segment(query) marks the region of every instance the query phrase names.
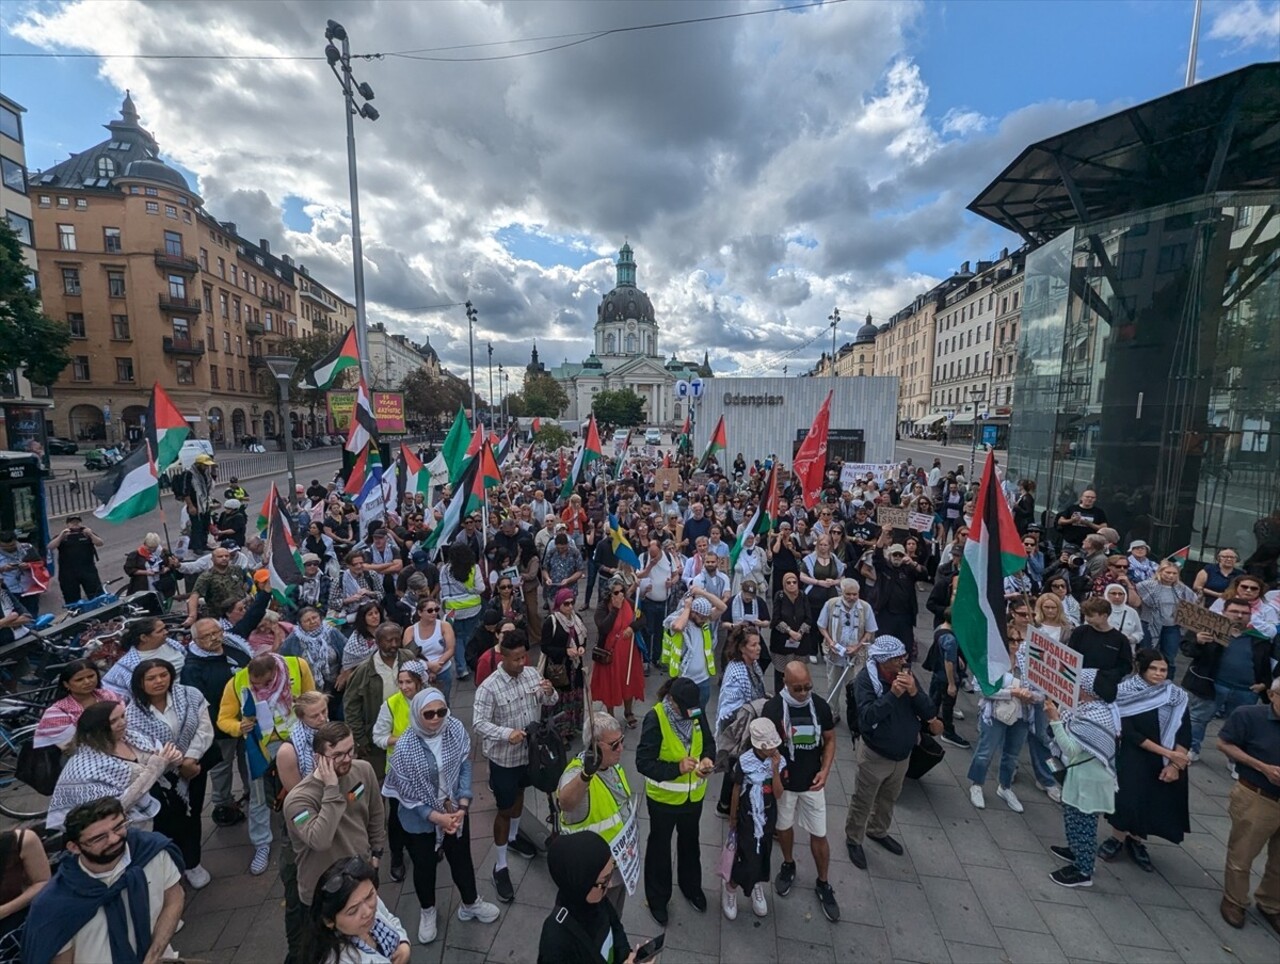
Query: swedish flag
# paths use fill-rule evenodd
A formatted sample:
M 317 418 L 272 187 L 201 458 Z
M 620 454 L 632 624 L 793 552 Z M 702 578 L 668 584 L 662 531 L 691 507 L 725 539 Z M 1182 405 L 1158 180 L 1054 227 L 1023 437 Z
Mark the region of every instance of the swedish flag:
M 619 523 L 617 516 L 612 514 L 607 517 L 607 528 L 614 554 L 618 562 L 625 563 L 637 570 L 641 568 L 639 557 L 627 538 L 626 532 Z

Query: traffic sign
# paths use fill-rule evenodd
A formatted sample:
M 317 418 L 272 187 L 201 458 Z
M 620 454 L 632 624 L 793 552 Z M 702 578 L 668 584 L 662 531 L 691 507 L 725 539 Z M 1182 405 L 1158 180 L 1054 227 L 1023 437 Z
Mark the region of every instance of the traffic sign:
M 698 398 L 702 397 L 704 389 L 704 384 L 702 379 L 696 377 L 689 382 L 689 392 L 694 398 Z
M 674 385 L 675 395 L 678 398 L 687 398 L 690 392 L 690 383 L 685 380 L 677 380 Z

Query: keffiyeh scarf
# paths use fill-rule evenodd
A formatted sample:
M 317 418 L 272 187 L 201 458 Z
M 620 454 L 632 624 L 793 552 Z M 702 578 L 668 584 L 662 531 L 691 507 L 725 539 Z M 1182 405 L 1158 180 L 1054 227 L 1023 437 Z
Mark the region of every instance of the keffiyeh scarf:
M 336 675 L 333 671 L 337 656 L 328 640 L 330 628 L 322 622 L 320 627 L 314 632 L 308 632 L 299 625 L 295 625 L 293 632 L 299 643 L 303 655 L 313 672 L 318 689 L 323 690 L 327 684 L 332 682 Z
M 687 746 L 692 746 L 693 733 L 696 722 L 693 718 L 686 717 L 684 712 L 669 695 L 663 699 L 669 723 L 681 742 Z
M 355 630 L 349 636 L 343 651 L 341 667 L 344 671 L 356 667 L 367 658 L 376 648 L 376 641 L 371 637 L 367 639 L 360 634 L 359 630 Z
M 376 946 L 371 947 L 358 937 L 350 937 L 350 943 L 364 954 L 377 954 L 389 960 L 392 958 L 402 939 L 397 931 L 383 920 L 381 916 L 375 916 L 371 931 L 371 936 Z
M 1089 753 L 1101 762 L 1114 779 L 1115 775 L 1116 740 L 1120 732 L 1120 713 L 1113 704 L 1096 699 L 1079 705 L 1075 709 L 1063 714 L 1063 723 L 1069 734 Z M 1093 669 L 1081 670 L 1079 678 L 1081 693 L 1093 695 L 1097 671 Z
M 291 682 L 288 667 L 283 658 L 275 654 L 270 654 L 275 667 L 275 673 L 266 686 L 260 687 L 254 684 L 250 677 L 248 689 L 256 706 L 256 717 L 260 725 L 263 720 L 273 720 L 277 724 L 293 715 L 293 704 Z
M 170 706 L 179 722 L 177 734 L 173 732 L 164 717 L 150 705 L 145 705 L 135 700 L 126 707 L 126 721 L 129 733 L 142 733 L 159 747 L 171 742 L 185 754 L 196 737 L 202 719 L 208 712 L 207 703 L 199 690 L 180 684 L 174 684 L 168 696 Z
M 1161 737 L 1161 745 L 1167 749 L 1176 747 L 1177 734 L 1189 704 L 1187 692 L 1170 680 L 1158 685 L 1150 684 L 1140 676 L 1134 674 L 1122 680 L 1118 687 L 1115 705 L 1121 718 L 1140 714 L 1155 709 L 1157 713 Z M 1168 759 L 1164 757 L 1164 764 L 1168 766 Z
M 884 684 L 879 671 L 879 663 L 893 658 L 906 655 L 905 645 L 895 637 L 886 635 L 878 638 L 870 645 L 868 652 L 868 664 L 867 669 L 873 689 L 878 698 L 884 695 Z
M 756 849 L 759 853 L 766 826 L 766 815 L 764 801 L 764 786 L 773 778 L 772 760 L 760 758 L 752 748 L 741 755 L 738 761 L 744 775 L 743 788 L 746 792 L 750 805 Z
M 162 659 L 158 649 L 168 647 L 178 652 L 185 652 L 182 644 L 167 637 L 161 647 L 154 650 L 145 651 L 135 648 L 127 650 L 102 678 L 103 686 L 125 696 L 126 701 L 131 699 L 131 687 L 132 673 L 136 666 L 145 659 L 153 658 Z M 175 677 L 179 671 L 175 665 Z
M 461 720 L 451 714 L 438 734 L 428 734 L 424 727 L 421 714 L 424 707 L 434 701 L 444 702 L 444 693 L 434 688 L 427 688 L 418 693 L 411 702 L 410 725 L 397 742 L 383 787 L 383 795 L 409 807 L 425 806 L 434 810 L 441 810 L 446 800 L 458 803 L 453 795 L 456 791 L 462 767 L 470 752 L 470 737 Z M 441 735 L 440 756 L 438 760 L 428 744 L 428 739 Z M 437 841 L 442 841 L 442 831 L 436 826 Z
M 306 725 L 299 719 L 290 728 L 289 742 L 294 748 L 300 775 L 304 778 L 312 773 L 315 767 L 314 738 L 315 730 Z
M 54 745 L 65 746 L 74 738 L 76 725 L 85 708 L 80 705 L 74 698 L 69 695 L 46 708 L 39 721 L 33 739 L 33 747 L 37 749 Z M 94 691 L 95 701 L 121 702 L 120 698 L 112 691 L 100 688 Z
M 80 747 L 69 758 L 59 777 L 49 804 L 49 813 L 65 815 L 77 806 L 105 797 L 122 797 L 137 775 L 136 764 L 88 747 Z M 127 815 L 131 823 L 154 817 L 160 804 L 152 797 L 144 795 Z M 147 752 L 156 752 L 159 748 L 140 735 L 131 734 L 129 745 Z

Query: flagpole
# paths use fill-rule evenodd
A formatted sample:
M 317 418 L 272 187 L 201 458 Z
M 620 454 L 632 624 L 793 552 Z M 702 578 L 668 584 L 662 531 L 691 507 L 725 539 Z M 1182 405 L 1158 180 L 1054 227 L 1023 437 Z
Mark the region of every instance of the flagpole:
M 159 512 L 162 524 L 162 531 L 164 532 L 166 548 L 172 553 L 172 546 L 167 526 L 167 518 L 163 506 L 163 496 L 159 489 L 158 478 L 158 470 L 157 472 L 157 508 Z M 149 436 L 145 440 L 149 463 L 154 464 L 154 453 L 151 448 Z

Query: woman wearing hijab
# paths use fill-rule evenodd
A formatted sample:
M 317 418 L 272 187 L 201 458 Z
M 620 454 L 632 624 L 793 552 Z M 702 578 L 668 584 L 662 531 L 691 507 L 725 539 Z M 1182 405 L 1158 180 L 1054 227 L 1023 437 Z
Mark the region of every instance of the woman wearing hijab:
M 436 868 L 441 857 L 448 861 L 452 878 L 462 900 L 457 919 L 492 923 L 499 915 L 498 907 L 479 898 L 470 844 L 469 809 L 473 798 L 469 735 L 461 720 L 450 714 L 443 692 L 429 687 L 418 692 L 411 701 L 407 728 L 396 743 L 382 792 L 384 796 L 397 803 L 399 819 L 405 833 L 405 844 L 413 864 L 413 885 L 421 907 L 418 934 L 419 943 L 428 944 L 435 940 L 438 932 L 436 901 Z
M 557 889 L 555 906 L 544 922 L 538 949 L 537 964 L 614 964 L 632 960 L 629 941 L 617 912 L 604 897 L 614 870 L 614 861 L 608 844 L 596 832 L 584 831 L 555 837 L 547 852 L 548 869 Z
M 632 709 L 635 699 L 643 700 L 645 695 L 645 681 L 642 662 L 634 631 L 635 612 L 623 580 L 616 578 L 610 581 L 595 615 L 598 637 L 597 649 L 609 654 L 607 661 L 596 659 L 592 668 L 591 678 L 593 699 L 600 701 L 611 714 L 620 704 L 624 709 L 625 721 L 628 728 L 635 728 L 639 723 Z
M 178 765 L 162 774 L 152 793 L 161 800 L 161 808 L 155 819 L 154 829 L 173 840 L 181 849 L 187 882 L 196 890 L 210 883 L 210 873 L 201 866 L 201 819 L 208 777 L 200 762 L 213 743 L 214 729 L 206 699 L 198 689 L 178 683 L 173 665 L 165 659 L 143 659 L 133 670 L 131 681 L 131 700 L 126 710 L 126 727 L 130 733 L 143 735 L 156 746 L 172 745 L 183 755 Z
M 1104 598 L 1111 604 L 1111 613 L 1109 620 L 1110 626 L 1125 635 L 1135 649 L 1142 645 L 1144 632 L 1141 619 L 1137 611 L 1127 603 L 1128 592 L 1125 586 L 1119 583 L 1111 583 L 1104 589 Z
M 373 743 L 386 751 L 388 771 L 397 743 L 410 726 L 410 706 L 414 697 L 425 688 L 430 680 L 427 664 L 420 660 L 408 660 L 401 665 L 396 675 L 397 690 L 382 704 L 373 728 Z M 403 881 L 406 875 L 404 831 L 398 817 L 398 800 L 391 798 L 387 810 L 388 844 L 391 854 L 391 878 L 397 882 Z
M 1149 873 L 1155 871 L 1144 841 L 1151 834 L 1178 844 L 1190 829 L 1187 776 L 1191 730 L 1187 693 L 1168 678 L 1169 664 L 1157 649 L 1143 649 L 1136 656 L 1136 673 L 1120 683 L 1115 704 L 1121 716 L 1121 736 L 1116 765 L 1118 785 L 1114 811 L 1107 819 L 1113 834 L 1100 847 L 1097 855 L 1107 862 L 1117 859 L 1124 848 L 1139 867 Z
M 1120 729 L 1119 713 L 1113 705 L 1096 698 L 1093 689 L 1098 670 L 1086 669 L 1080 672 L 1080 698 L 1094 697 L 1062 715 L 1052 700 L 1045 700 L 1045 708 L 1058 752 L 1065 767 L 1062 790 L 1063 818 L 1068 846 L 1052 846 L 1050 852 L 1069 863 L 1049 875 L 1055 883 L 1066 888 L 1091 887 L 1096 855 L 1098 814 L 1114 812 L 1117 781 L 1115 764 L 1117 739 Z
M 725 884 L 722 896 L 722 912 L 728 920 L 737 918 L 737 889 L 750 894 L 753 912 L 759 917 L 767 916 L 768 907 L 765 889 L 770 879 L 770 860 L 777 819 L 777 804 L 783 792 L 781 771 L 784 761 L 779 749 L 782 740 L 772 720 L 759 718 L 752 721 L 749 727 L 751 751 L 743 753 L 735 763 L 731 775 L 733 790 L 730 804 L 729 825 L 736 838 L 736 846 L 729 880 Z
M 542 636 L 542 650 L 546 663 L 543 674 L 545 678 L 550 679 L 560 695 L 558 703 L 544 708 L 544 720 L 556 718 L 556 729 L 567 746 L 572 744 L 576 734 L 581 732 L 584 715 L 583 694 L 584 682 L 583 661 L 587 636 L 585 624 L 575 611 L 575 592 L 570 588 L 561 588 L 553 598 L 552 612 L 545 618 Z

